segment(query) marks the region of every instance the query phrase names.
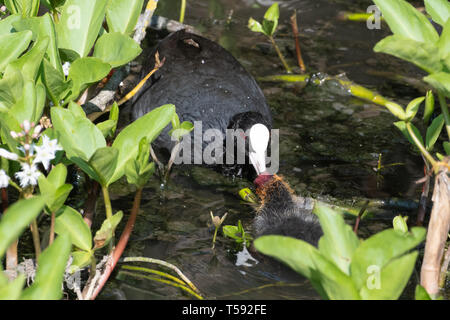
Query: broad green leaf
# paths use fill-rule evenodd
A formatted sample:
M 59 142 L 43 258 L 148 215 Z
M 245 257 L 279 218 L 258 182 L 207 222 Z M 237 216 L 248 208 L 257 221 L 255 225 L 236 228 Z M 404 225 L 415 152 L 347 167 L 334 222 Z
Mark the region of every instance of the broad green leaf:
M 445 121 L 443 116 L 442 114 L 435 118 L 431 124 L 427 129 L 426 136 L 426 148 L 429 152 L 430 151 L 432 150 L 436 142 L 439 137 L 445 123 Z
M 428 91 L 427 91 L 425 103 L 425 108 L 423 118 L 424 123 L 427 125 L 434 111 L 435 103 L 433 92 L 430 90 Z
M 41 212 L 45 204 L 45 197 L 33 197 L 33 198 L 20 200 L 11 205 L 6 212 L 2 216 L 0 220 L 0 257 L 3 257 L 7 249 L 12 242 L 18 238 L 21 234 Z
M 5 74 L 8 74 L 12 69 L 21 71 L 22 74 L 25 80 L 35 81 L 42 61 L 43 59 L 49 43 L 49 38 L 45 37 L 36 42 L 34 46 L 26 53 L 18 59 L 8 65 L 5 71 Z
M 112 33 L 106 33 L 100 37 L 97 41 L 94 51 L 93 56 L 100 59 L 104 62 L 108 63 L 114 68 L 118 67 L 127 63 L 131 61 L 137 57 L 142 51 L 138 43 L 128 36 L 117 32 Z
M 264 31 L 261 24 L 257 21 L 252 18 L 250 18 L 248 22 L 248 27 L 251 31 L 255 32 L 264 33 Z
M 254 240 L 254 245 L 257 250 L 264 254 L 275 258 L 283 262 L 299 273 L 308 278 L 322 297 L 332 299 L 359 299 L 359 295 L 350 278 L 342 272 L 332 263 L 323 257 L 317 249 L 304 241 L 288 237 L 278 236 L 264 236 Z
M 55 222 L 55 232 L 60 235 L 69 235 L 73 245 L 85 251 L 91 250 L 92 246 L 92 237 L 91 232 L 89 227 L 83 219 L 80 213 L 74 209 L 68 206 L 63 206 L 63 212 L 56 217 Z
M 30 43 L 32 36 L 32 31 L 24 31 L 15 33 L 0 35 L 0 72 L 3 72 L 8 64 L 18 58 L 28 47 Z
M 400 36 L 406 37 L 416 41 L 433 43 L 438 41 L 439 35 L 427 18 L 409 3 L 403 0 L 373 0 L 373 1 L 381 11 L 385 20 L 394 34 Z
M 421 104 L 425 99 L 425 97 L 420 97 L 411 101 L 408 105 L 406 109 L 406 117 L 407 117 L 406 121 L 412 121 L 417 113 Z
M 143 6 L 144 0 L 110 0 L 107 6 L 106 13 L 106 19 L 108 26 L 110 32 L 118 32 L 129 35 L 132 33 L 137 22 Z
M 15 70 L 6 75 L 4 75 L 3 79 L 0 79 L 0 102 L 9 109 L 12 106 L 22 97 L 23 93 L 23 88 L 24 82 L 23 77 L 20 71 Z
M 440 72 L 428 76 L 424 78 L 424 80 L 438 90 L 442 92 L 448 97 L 450 97 L 450 73 Z
M 96 151 L 92 156 L 89 161 L 89 165 L 94 169 L 97 175 L 100 179 L 99 183 L 104 187 L 109 186 L 111 178 L 115 171 L 117 165 L 117 161 L 119 152 L 117 149 L 109 147 L 103 147 L 105 148 L 100 148 L 96 150 Z
M 432 300 L 432 299 L 428 293 L 425 289 L 425 288 L 418 284 L 416 287 L 415 292 L 415 300 Z
M 442 70 L 443 66 L 438 55 L 435 53 L 439 50 L 435 43 L 417 41 L 398 35 L 393 35 L 385 38 L 378 42 L 374 48 L 374 52 L 381 52 L 392 55 L 412 63 L 416 65 L 429 73 L 438 72 Z
M 55 68 L 58 72 L 62 73 L 62 69 L 60 57 L 59 52 L 57 45 L 55 26 L 52 18 L 51 18 L 49 12 L 40 17 L 24 18 L 13 23 L 15 30 L 20 31 L 29 30 L 33 32 L 33 41 L 39 41 L 47 37 L 49 38 L 49 42 L 46 53 L 46 57 L 54 69 Z
M 10 108 L 10 114 L 16 119 L 18 123 L 22 124 L 25 120 L 32 121 L 34 120 L 35 109 L 36 103 L 36 88 L 33 81 L 25 81 L 23 89 L 23 94 L 21 98 L 17 101 L 15 105 Z
M 385 106 L 393 115 L 402 120 L 405 120 L 406 118 L 406 113 L 403 108 L 403 107 L 394 102 L 387 102 L 386 101 Z
M 444 142 L 443 145 L 445 151 L 448 156 L 450 156 L 450 142 Z
M 409 280 L 414 269 L 415 262 L 419 253 L 416 251 L 392 260 L 389 263 L 379 270 L 377 268 L 367 269 L 369 272 L 369 277 L 365 284 L 361 289 L 361 298 L 365 300 L 395 300 L 399 298 Z
M 425 228 L 413 227 L 410 232 L 405 234 L 391 229 L 385 230 L 374 235 L 362 242 L 359 247 L 355 250 L 350 268 L 351 270 L 351 276 L 357 288 L 360 289 L 367 284 L 367 280 L 370 275 L 367 271 L 369 267 L 373 269 L 377 268 L 381 270 L 390 263 L 392 259 L 398 258 L 414 248 L 424 240 L 426 232 Z
M 14 29 L 15 29 L 13 26 L 14 23 L 20 21 L 22 18 L 22 16 L 17 14 L 13 14 L 9 16 L 0 20 L 0 36 L 13 33 Z
M 402 133 L 408 140 L 412 145 L 416 146 L 415 142 L 414 141 L 410 135 L 406 127 L 406 123 L 403 121 L 398 121 L 400 122 L 395 122 L 394 124 Z M 415 135 L 421 143 L 423 146 L 423 138 L 418 129 L 412 123 L 411 125 L 412 129 Z
M 57 188 L 62 186 L 65 184 L 67 176 L 67 168 L 64 164 L 60 163 L 53 167 L 49 174 L 47 178 L 50 183 Z
M 5 285 L 0 285 L 0 301 L 9 300 L 17 300 L 19 299 L 25 284 L 26 279 L 24 275 L 20 274 L 17 278 L 10 282 Z M 0 272 L 2 272 L 1 269 Z
M 430 14 L 433 20 L 442 26 L 447 22 L 449 17 L 450 17 L 450 3 L 446 0 L 424 0 L 426 10 L 428 14 Z
M 69 72 L 68 79 L 71 79 L 73 81 L 72 92 L 70 99 L 75 98 L 90 84 L 94 83 L 101 80 L 108 75 L 111 69 L 111 65 L 107 63 L 102 62 L 100 59 L 92 57 L 87 57 L 75 60 L 71 65 Z
M 69 273 L 73 273 L 83 268 L 91 263 L 91 259 L 93 258 L 93 252 L 91 251 L 75 251 L 71 254 L 73 258 L 72 263 L 69 269 Z
M 94 249 L 98 249 L 103 247 L 107 245 L 111 240 L 114 234 L 114 232 L 123 217 L 123 212 L 119 211 L 111 217 L 105 220 L 102 225 L 100 229 L 96 233 L 94 240 L 95 244 Z
M 359 240 L 351 228 L 345 222 L 342 216 L 336 213 L 328 207 L 316 204 L 314 211 L 319 218 L 324 235 L 320 238 L 319 245 L 319 250 L 323 256 L 327 257 L 332 262 L 343 272 L 348 275 L 349 273 L 349 268 L 353 254 L 359 244 Z
M 87 118 L 79 116 L 69 110 L 63 109 L 64 108 L 53 107 L 51 110 L 51 116 L 54 128 L 58 136 L 58 141 L 66 152 L 69 159 L 73 157 L 79 157 L 85 161 L 88 161 L 97 149 L 102 148 L 106 146 L 106 142 L 100 130 Z
M 129 160 L 136 157 L 139 149 L 139 143 L 142 138 L 146 137 L 150 144 L 170 122 L 175 112 L 175 105 L 167 104 L 153 110 L 135 121 L 123 129 L 118 135 L 111 146 L 119 151 L 119 155 L 115 172 L 109 183 L 112 183 L 124 175 L 126 166 Z
M 89 53 L 100 31 L 105 15 L 108 0 L 98 0 L 94 1 L 90 0 L 67 0 L 64 5 L 60 10 L 61 13 L 60 20 L 56 27 L 59 48 L 72 50 L 78 53 L 80 57 L 86 57 Z
M 450 70 L 450 63 L 448 62 L 450 58 L 450 18 L 445 24 L 438 43 L 439 51 L 439 55 L 442 60 L 444 60 L 448 70 Z
M 54 300 L 61 299 L 63 294 L 62 290 L 63 278 L 68 260 L 70 255 L 71 245 L 70 237 L 66 234 L 62 235 L 59 235 L 52 244 L 45 250 L 44 250 L 39 258 L 38 266 L 34 283 L 29 288 L 25 289 L 20 299 L 29 300 Z

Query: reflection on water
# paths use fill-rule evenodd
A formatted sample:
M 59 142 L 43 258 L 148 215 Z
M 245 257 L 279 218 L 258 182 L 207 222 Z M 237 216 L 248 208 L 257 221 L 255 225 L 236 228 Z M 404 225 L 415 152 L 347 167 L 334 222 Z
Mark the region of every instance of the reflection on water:
M 393 117 L 381 107 L 360 101 L 330 88 L 260 83 L 274 115 L 274 127 L 280 129 L 280 170 L 297 193 L 325 197 L 333 201 L 350 202 L 354 199 L 365 198 L 385 199 L 395 197 L 402 199 L 418 199 L 418 188 L 413 182 L 421 177 L 421 159 L 415 156 L 401 135 L 393 126 Z M 166 260 L 178 266 L 208 299 L 315 299 L 319 297 L 306 280 L 281 265 L 250 252 L 258 262 L 242 263 L 234 243 L 219 233 L 215 251 L 211 250 L 213 231 L 210 221 L 210 211 L 219 216 L 229 212 L 225 224 L 236 224 L 240 219 L 246 229 L 250 228 L 253 212 L 251 207 L 240 202 L 237 195 L 238 189 L 252 185 L 249 181 L 223 177 L 208 169 L 192 167 L 175 167 L 170 182 L 162 191 L 156 178 L 144 191 L 143 203 L 132 238 L 124 256 L 143 256 Z M 419 77 L 418 71 L 410 65 L 384 55 L 375 55 L 372 50 L 374 44 L 389 33 L 386 26 L 379 30 L 368 30 L 364 23 L 344 22 L 336 19 L 339 11 L 365 11 L 372 1 L 302 0 L 298 1 L 281 1 L 281 17 L 277 40 L 292 66 L 296 64 L 294 56 L 295 50 L 290 30 L 289 19 L 293 9 L 297 9 L 302 49 L 308 70 L 335 75 L 345 73 L 351 80 L 375 90 L 403 104 L 419 94 L 415 89 L 368 74 L 372 70 L 397 71 L 402 69 L 402 74 Z M 260 20 L 271 0 L 200 0 L 188 2 L 186 21 L 226 48 L 256 77 L 284 72 L 277 56 L 264 37 L 248 31 L 247 22 L 250 15 Z M 179 290 L 147 280 L 136 279 L 115 273 L 117 277 L 108 283 L 100 298 L 155 299 L 177 299 L 190 298 Z M 361 233 L 366 235 L 390 226 L 391 217 L 398 214 L 398 210 L 390 210 L 387 215 L 362 222 Z M 119 184 L 114 186 L 113 206 L 128 213 L 133 197 L 132 191 Z M 158 14 L 174 19 L 178 18 L 179 0 L 159 2 Z M 400 163 L 378 172 L 375 171 L 381 153 L 382 165 Z

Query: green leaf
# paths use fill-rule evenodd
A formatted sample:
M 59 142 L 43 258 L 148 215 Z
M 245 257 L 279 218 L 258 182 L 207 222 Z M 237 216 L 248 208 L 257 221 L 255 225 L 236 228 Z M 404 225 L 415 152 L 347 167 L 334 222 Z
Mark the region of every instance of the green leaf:
M 98 58 L 105 62 L 110 64 L 114 68 L 118 67 L 127 63 L 131 61 L 137 57 L 142 51 L 138 43 L 128 36 L 117 32 L 113 33 L 107 33 L 101 36 L 96 43 L 93 56 Z
M 449 17 L 450 17 L 450 5 L 448 1 L 449 0 L 424 0 L 425 6 L 427 13 L 429 13 L 434 21 L 442 26 L 447 22 Z
M 440 72 L 428 76 L 424 78 L 424 80 L 438 90 L 444 93 L 445 95 L 450 97 L 450 73 Z
M 439 35 L 427 18 L 409 3 L 403 0 L 373 0 L 373 1 L 381 11 L 385 20 L 394 34 L 397 35 L 409 38 L 416 41 L 433 43 L 438 41 Z
M 435 43 L 417 41 L 398 35 L 393 35 L 385 38 L 378 42 L 374 48 L 374 52 L 381 52 L 392 55 L 394 56 L 412 63 L 416 65 L 429 73 L 440 72 L 443 68 L 443 66 L 438 55 L 436 55 L 438 48 Z
M 107 120 L 96 124 L 97 128 L 101 131 L 104 137 L 106 138 L 113 135 L 113 133 L 117 125 L 117 121 L 115 120 Z
M 69 269 L 69 271 L 71 274 L 81 269 L 90 264 L 93 257 L 93 252 L 91 251 L 75 251 L 71 254 L 73 258 L 72 263 Z
M 449 70 L 450 70 L 450 61 L 449 63 L 450 57 L 450 18 L 445 24 L 438 43 L 439 51 L 439 55 L 442 60 L 446 60 L 444 62 Z
M 400 122 L 395 122 L 394 124 L 402 133 L 409 141 L 411 144 L 417 147 L 414 141 L 410 135 L 406 127 L 406 123 L 403 121 L 398 121 Z M 423 138 L 418 129 L 411 123 L 411 127 L 412 127 L 414 133 L 421 143 L 423 146 Z
M 432 300 L 432 299 L 428 293 L 425 289 L 425 288 L 418 284 L 416 287 L 415 292 L 415 300 Z
M 59 164 L 58 164 L 54 167 L 52 169 L 48 175 L 47 179 L 52 185 L 58 188 L 64 185 L 67 177 L 67 167 L 61 163 Z
M 435 103 L 433 92 L 430 90 L 428 91 L 427 91 L 425 103 L 425 108 L 423 118 L 424 123 L 427 125 L 434 111 Z
M 356 286 L 359 290 L 367 285 L 367 281 L 370 275 L 368 272 L 368 268 L 381 270 L 390 263 L 392 259 L 398 258 L 414 248 L 424 240 L 426 232 L 425 228 L 413 227 L 410 232 L 405 234 L 391 229 L 385 230 L 376 234 L 362 242 L 359 247 L 355 250 L 350 268 L 351 270 L 351 276 Z
M 3 257 L 10 244 L 18 238 L 21 234 L 41 212 L 45 204 L 45 197 L 31 197 L 33 198 L 19 200 L 9 207 L 7 211 L 2 216 L 0 220 L 0 257 Z
M 14 23 L 19 21 L 22 20 L 22 16 L 17 14 L 13 14 L 1 20 L 0 21 L 0 36 L 13 33 L 15 28 L 13 26 Z
M 55 240 L 46 250 L 44 250 L 39 258 L 38 267 L 33 285 L 26 289 L 24 291 L 20 299 L 29 300 L 54 300 L 61 299 L 63 294 L 62 291 L 63 278 L 70 253 L 71 247 L 70 239 L 68 235 L 60 235 Z
M 319 242 L 319 250 L 323 256 L 327 257 L 332 262 L 343 272 L 348 275 L 350 270 L 349 269 L 353 253 L 359 245 L 359 240 L 351 228 L 345 222 L 342 216 L 336 213 L 328 207 L 316 204 L 314 211 L 319 218 L 322 229 L 324 233 Z
M 279 18 L 279 6 L 277 2 L 276 2 L 272 4 L 266 12 L 264 16 L 264 19 L 275 22 L 277 22 Z
M 111 178 L 115 171 L 117 165 L 117 161 L 119 152 L 117 149 L 109 147 L 105 147 L 97 149 L 90 159 L 89 164 L 95 171 L 100 180 L 98 182 L 104 187 L 109 186 Z
M 402 233 L 407 233 L 408 231 L 407 221 L 407 217 L 404 217 L 400 215 L 398 216 L 396 216 L 393 220 L 393 229 Z
M 80 213 L 74 209 L 68 206 L 63 206 L 62 213 L 57 216 L 55 220 L 55 232 L 60 235 L 69 235 L 73 245 L 85 251 L 90 251 L 92 247 L 92 237 L 91 232 L 89 227 L 83 219 Z
M 380 270 L 376 269 L 370 273 L 367 281 L 360 291 L 362 299 L 367 300 L 395 300 L 399 298 L 409 280 L 414 269 L 415 262 L 419 253 L 415 251 L 394 260 L 390 262 Z M 370 282 L 374 278 L 375 283 Z
M 130 159 L 136 158 L 139 148 L 139 143 L 143 137 L 146 137 L 150 144 L 170 122 L 175 112 L 175 105 L 167 104 L 153 110 L 135 121 L 123 129 L 118 135 L 111 147 L 118 149 L 119 153 L 116 170 L 109 183 L 116 181 L 125 174 L 125 167 Z
M 101 131 L 88 119 L 70 110 L 62 109 L 64 108 L 53 107 L 51 110 L 51 116 L 54 128 L 58 136 L 58 141 L 66 152 L 68 158 L 79 157 L 85 161 L 88 161 L 97 149 L 102 148 L 106 146 L 106 142 Z
M 43 59 L 49 43 L 49 38 L 45 37 L 35 43 L 35 45 L 28 52 L 18 59 L 8 65 L 5 71 L 5 74 L 9 73 L 13 69 L 21 71 L 22 74 L 25 80 L 35 81 L 37 77 L 40 66 Z
M 450 142 L 444 142 L 443 145 L 445 151 L 448 156 L 450 156 Z
M 0 79 L 0 102 L 4 103 L 8 108 L 14 105 L 23 95 L 23 90 L 24 82 L 23 77 L 20 71 L 14 70 L 14 71 L 4 75 L 3 79 Z
M 124 212 L 120 211 L 116 213 L 116 214 L 109 218 L 104 221 L 101 227 L 97 232 L 94 238 L 95 246 L 94 245 L 94 250 L 101 248 L 107 245 L 111 240 L 114 234 L 114 232 L 116 228 L 122 219 L 123 217 L 123 213 Z
M 406 117 L 407 117 L 406 121 L 409 122 L 413 120 L 418 111 L 421 104 L 425 99 L 425 97 L 420 97 L 411 101 L 408 105 L 406 109 Z
M 35 16 L 38 14 L 40 1 L 38 0 L 5 0 L 4 2 L 9 11 L 13 13 L 14 14 L 20 14 L 24 17 L 30 17 Z
M 426 136 L 426 148 L 429 152 L 430 151 L 432 150 L 436 142 L 439 137 L 445 123 L 445 121 L 443 116 L 442 114 L 435 118 L 431 124 L 427 129 Z
M 30 43 L 32 36 L 32 31 L 24 31 L 22 32 L 12 33 L 10 34 L 0 35 L 0 72 L 3 72 L 8 64 L 18 58 L 28 47 Z
M 99 81 L 108 75 L 111 69 L 111 65 L 103 62 L 99 59 L 94 57 L 88 57 L 75 60 L 72 64 L 69 71 L 68 79 L 73 80 L 72 93 L 69 99 L 77 98 L 82 91 L 87 88 L 88 85 Z
M 254 245 L 257 250 L 264 254 L 275 258 L 283 262 L 289 266 L 295 271 L 310 279 L 311 283 L 321 295 L 322 297 L 332 299 L 360 299 L 359 295 L 350 278 L 342 272 L 332 263 L 322 256 L 316 248 L 304 241 L 288 237 L 280 236 L 262 236 L 254 241 Z
M 98 0 L 94 1 L 90 0 L 67 0 L 64 5 L 60 10 L 61 14 L 60 21 L 56 26 L 59 48 L 72 50 L 78 53 L 80 57 L 86 57 L 89 53 L 100 31 L 105 15 L 108 0 Z
M 110 0 L 107 7 L 106 12 L 106 19 L 108 26 L 110 32 L 119 32 L 128 35 L 130 35 L 133 31 L 137 22 L 143 6 L 144 0 Z
M 248 22 L 248 27 L 251 31 L 255 32 L 264 33 L 264 31 L 262 25 L 257 21 L 252 18 L 250 18 Z
M 26 279 L 24 275 L 20 273 L 17 277 L 17 278 L 3 286 L 0 285 L 0 299 L 1 301 L 6 300 L 17 300 L 19 299 L 25 284 Z M 2 272 L 1 269 L 0 272 Z
M 52 66 L 48 60 L 44 59 L 42 66 L 41 78 L 46 88 L 48 94 L 55 106 L 60 105 L 61 101 L 67 96 L 72 88 L 72 80 L 66 81 L 64 74 L 60 72 Z

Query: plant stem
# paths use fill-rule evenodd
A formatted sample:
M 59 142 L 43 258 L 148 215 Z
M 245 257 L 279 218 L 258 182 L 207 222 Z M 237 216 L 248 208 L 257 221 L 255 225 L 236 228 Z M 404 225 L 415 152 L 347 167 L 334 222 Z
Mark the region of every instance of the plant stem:
M 136 192 L 130 216 L 119 240 L 117 245 L 112 253 L 111 263 L 107 264 L 106 268 L 104 273 L 99 281 L 99 285 L 96 287 L 94 292 L 90 298 L 93 301 L 100 292 L 114 269 L 124 250 L 127 244 L 134 227 L 137 215 L 139 211 L 142 195 L 142 188 L 139 188 Z
M 291 23 L 294 35 L 296 47 L 297 58 L 301 73 L 305 73 L 306 72 L 306 68 L 302 57 L 300 43 L 299 36 L 297 18 L 297 14 L 295 9 L 294 13 L 291 17 Z
M 112 217 L 112 209 L 111 202 L 108 189 L 107 187 L 102 186 L 102 190 L 104 199 L 106 215 L 107 219 L 108 219 Z
M 415 144 L 419 149 L 425 158 L 429 161 L 432 166 L 433 167 L 434 167 L 436 163 L 435 159 L 431 156 L 419 140 L 412 129 L 411 124 L 410 122 L 406 122 L 406 127 L 409 133 Z
M 217 234 L 219 228 L 217 227 L 216 226 L 213 238 L 213 242 L 212 249 L 216 248 L 215 247 L 216 238 Z
M 186 0 L 181 0 L 180 18 L 179 21 L 180 23 L 184 23 L 185 12 L 186 8 Z
M 164 181 L 166 184 L 170 173 L 170 171 L 181 144 L 180 141 L 177 141 L 176 144 L 172 150 L 170 159 L 169 160 L 166 172 L 165 171 Z
M 450 116 L 447 103 L 446 104 L 446 99 L 444 94 L 440 92 L 438 92 L 438 95 L 442 112 L 442 113 L 444 116 L 446 128 L 449 139 L 450 141 Z
M 282 63 L 283 64 L 285 69 L 286 69 L 287 73 L 291 74 L 292 72 L 291 68 L 290 68 L 280 50 L 273 37 L 274 36 L 269 36 L 269 38 L 280 59 Z
M 37 261 L 39 257 L 41 253 L 41 251 L 40 240 L 38 227 L 36 218 L 34 219 L 30 227 L 32 234 L 33 241 L 34 247 L 35 249 L 36 259 Z
M 50 233 L 49 238 L 49 246 L 53 243 L 54 239 L 54 235 L 55 219 L 55 212 L 52 212 L 51 217 Z

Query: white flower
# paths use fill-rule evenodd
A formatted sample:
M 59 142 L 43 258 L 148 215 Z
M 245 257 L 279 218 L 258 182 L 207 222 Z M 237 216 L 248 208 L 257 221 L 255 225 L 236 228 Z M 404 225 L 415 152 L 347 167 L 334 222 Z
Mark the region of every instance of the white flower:
M 4 170 L 0 170 L 0 188 L 4 188 L 8 187 L 9 183 L 9 177 Z
M 71 66 L 70 62 L 65 62 L 62 67 L 63 71 L 65 76 L 68 76 L 70 67 Z
M 43 137 L 43 142 L 42 146 L 35 146 L 36 156 L 35 160 L 34 158 L 34 163 L 37 163 L 41 162 L 47 171 L 51 160 L 55 159 L 55 154 L 57 150 L 62 150 L 62 149 L 58 144 L 56 139 L 52 140 L 47 136 L 43 134 L 42 139 Z
M 18 159 L 18 155 L 14 153 L 8 151 L 2 148 L 0 148 L 0 157 L 2 157 L 6 159 L 17 161 Z
M 31 125 L 29 121 L 27 120 L 25 120 L 22 125 L 23 128 L 26 134 L 27 133 L 30 131 L 31 127 Z
M 30 167 L 30 165 L 26 163 L 21 163 L 22 171 L 18 172 L 15 174 L 16 178 L 20 180 L 20 186 L 23 188 L 28 186 L 29 185 L 37 185 L 38 177 L 39 177 L 41 173 L 33 163 Z

